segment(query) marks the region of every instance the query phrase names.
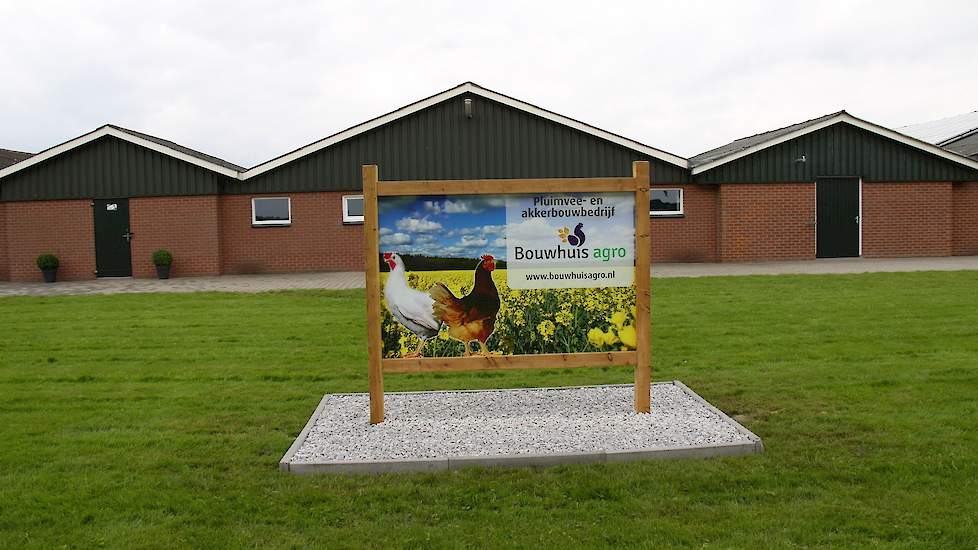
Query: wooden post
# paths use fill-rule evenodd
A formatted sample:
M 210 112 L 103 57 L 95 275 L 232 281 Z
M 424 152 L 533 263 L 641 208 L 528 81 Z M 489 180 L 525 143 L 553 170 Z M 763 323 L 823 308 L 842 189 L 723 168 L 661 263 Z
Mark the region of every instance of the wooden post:
M 363 165 L 362 170 L 364 205 L 364 224 L 365 284 L 367 307 L 367 325 L 368 369 L 370 412 L 370 424 L 378 424 L 384 421 L 384 400 L 382 358 L 381 315 L 379 269 L 378 201 L 377 197 L 378 177 L 378 167 L 374 165 Z
M 650 186 L 650 167 L 648 161 L 634 161 L 633 166 L 633 177 L 635 181 L 635 248 L 636 252 L 635 267 L 636 311 L 635 319 L 636 339 L 636 362 L 634 376 L 634 410 L 639 413 L 650 413 L 651 372 L 650 310 L 651 300 L 650 286 L 651 272 L 651 235 L 649 190 Z

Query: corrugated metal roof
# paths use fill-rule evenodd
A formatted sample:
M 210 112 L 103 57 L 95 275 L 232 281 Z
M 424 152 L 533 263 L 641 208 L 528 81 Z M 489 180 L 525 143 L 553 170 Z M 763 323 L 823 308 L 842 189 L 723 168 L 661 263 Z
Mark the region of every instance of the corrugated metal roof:
M 956 138 L 952 141 L 944 144 L 944 148 L 959 154 L 978 160 L 978 129 L 972 132 Z
M 179 151 L 190 156 L 240 172 L 245 171 L 245 168 L 216 157 L 197 151 L 168 140 L 115 125 L 110 124 L 108 126 L 137 137 L 145 139 L 166 147 Z
M 33 153 L 23 152 L 0 148 L 0 169 L 1 169 L 14 164 L 32 156 L 33 156 Z
M 967 113 L 931 121 L 898 127 L 896 130 L 906 135 L 931 143 L 942 146 L 968 134 L 978 129 L 978 110 Z
M 741 138 L 729 143 L 689 158 L 689 167 L 693 168 L 717 160 L 779 137 L 822 122 L 845 112 L 844 110 L 806 121 L 794 124 L 781 128 Z

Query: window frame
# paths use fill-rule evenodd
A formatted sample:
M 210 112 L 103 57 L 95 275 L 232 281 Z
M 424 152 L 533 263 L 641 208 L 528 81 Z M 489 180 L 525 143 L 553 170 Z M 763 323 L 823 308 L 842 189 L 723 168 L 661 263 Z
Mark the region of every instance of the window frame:
M 283 227 L 290 226 L 292 222 L 291 197 L 285 196 L 279 196 L 275 197 L 251 197 L 251 217 L 252 227 L 267 227 L 271 226 Z M 256 209 L 255 205 L 257 200 L 283 200 L 283 199 L 287 201 L 288 209 L 288 220 L 256 220 Z
M 664 187 L 660 188 L 650 188 L 650 216 L 655 217 L 682 217 L 685 215 L 684 204 L 684 189 L 681 187 Z M 651 193 L 655 191 L 679 191 L 679 210 L 673 211 L 656 211 L 652 210 L 652 200 Z
M 348 210 L 348 204 L 350 199 L 358 199 L 362 200 L 364 199 L 363 195 L 343 195 L 341 203 L 342 209 L 342 220 L 344 224 L 364 224 L 364 215 L 354 216 L 356 215 L 349 215 Z

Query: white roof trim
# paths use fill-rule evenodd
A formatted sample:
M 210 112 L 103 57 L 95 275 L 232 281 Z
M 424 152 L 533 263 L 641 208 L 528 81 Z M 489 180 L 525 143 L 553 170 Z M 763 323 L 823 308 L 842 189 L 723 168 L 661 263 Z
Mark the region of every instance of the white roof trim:
M 184 161 L 222 174 L 234 178 L 239 177 L 239 172 L 234 170 L 184 153 L 166 146 L 116 129 L 110 126 L 103 127 L 51 148 L 12 165 L 0 171 L 0 179 L 100 138 L 106 136 L 112 136 Z
M 761 143 L 729 155 L 698 166 L 692 169 L 692 174 L 695 175 L 754 153 L 773 146 L 822 129 L 840 122 L 845 122 L 878 135 L 889 138 L 907 145 L 930 153 L 959 164 L 978 170 L 978 161 L 973 160 L 949 151 L 937 146 L 863 120 L 844 112 L 829 119 Z
M 581 131 L 684 168 L 688 168 L 688 161 L 684 158 L 668 153 L 555 113 L 481 87 L 471 82 L 468 82 L 387 114 L 357 125 L 247 170 L 240 175 L 239 179 L 246 180 L 347 139 L 394 121 L 456 96 L 466 93 L 472 93 Z

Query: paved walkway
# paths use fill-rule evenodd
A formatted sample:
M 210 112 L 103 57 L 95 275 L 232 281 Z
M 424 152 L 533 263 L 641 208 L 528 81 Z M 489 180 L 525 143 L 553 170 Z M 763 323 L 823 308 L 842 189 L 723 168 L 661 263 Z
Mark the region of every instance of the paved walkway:
M 147 279 L 117 278 L 64 282 L 53 284 L 0 282 L 0 296 L 15 296 L 19 295 L 40 296 L 158 292 L 193 292 L 202 291 L 257 292 L 294 289 L 325 289 L 332 290 L 364 287 L 364 275 L 360 272 L 320 272 L 312 273 L 248 275 L 232 275 L 209 277 L 188 277 L 165 280 Z M 747 263 L 659 263 L 653 265 L 653 277 L 695 277 L 714 276 L 888 272 L 978 270 L 978 256 L 962 257 L 881 259 L 866 259 L 856 258 L 801 261 Z
M 827 274 L 885 272 L 940 271 L 978 270 L 978 256 L 958 256 L 953 257 L 874 259 L 854 258 L 822 259 L 814 260 L 741 263 L 669 263 L 653 264 L 653 277 L 692 277 L 715 276 L 751 275 L 808 274 Z
M 164 280 L 152 279 L 108 278 L 80 281 L 59 282 L 54 284 L 0 282 L 0 296 L 27 295 L 36 296 L 163 292 L 196 292 L 201 291 L 256 292 L 295 289 L 323 289 L 334 290 L 364 287 L 364 276 L 362 272 L 320 272 L 312 273 L 213 276 L 201 277 L 183 277 Z

